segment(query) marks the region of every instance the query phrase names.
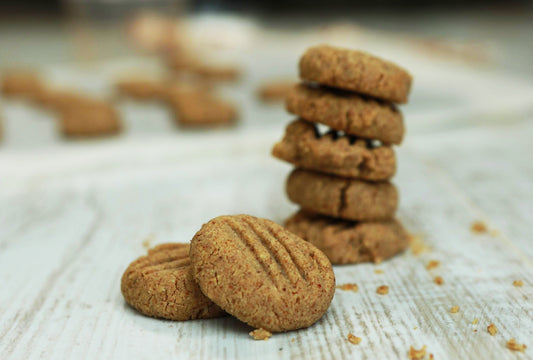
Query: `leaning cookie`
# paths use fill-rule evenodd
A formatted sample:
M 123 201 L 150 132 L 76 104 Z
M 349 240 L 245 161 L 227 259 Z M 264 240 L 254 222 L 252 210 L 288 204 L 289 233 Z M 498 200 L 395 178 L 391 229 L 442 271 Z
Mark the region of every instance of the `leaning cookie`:
M 336 131 L 331 131 L 323 135 L 319 133 L 315 124 L 302 120 L 295 120 L 287 126 L 283 140 L 275 145 L 272 151 L 273 156 L 293 164 L 300 168 L 317 171 L 329 174 L 372 181 L 381 181 L 390 179 L 396 172 L 396 161 L 394 151 L 390 146 L 382 146 L 374 147 L 373 142 L 369 140 L 359 139 L 344 135 L 339 135 Z
M 90 137 L 114 135 L 120 132 L 122 127 L 120 120 L 116 111 L 112 106 L 104 102 L 90 101 L 92 102 L 84 102 L 76 103 L 76 106 L 71 106 L 61 111 L 60 122 L 60 129 L 63 135 L 67 137 Z
M 300 77 L 305 80 L 317 82 L 321 84 L 357 92 L 366 95 L 397 103 L 407 103 L 412 81 L 411 75 L 404 69 L 393 63 L 361 51 L 339 48 L 326 45 L 309 48 L 301 58 L 299 63 Z
M 395 219 L 376 222 L 350 222 L 300 211 L 288 219 L 284 225 L 287 229 L 314 245 L 325 253 L 333 264 L 351 264 L 365 262 L 379 262 L 387 259 L 405 250 L 408 245 L 408 236 L 402 225 Z
M 339 177 L 301 169 L 295 169 L 287 179 L 286 190 L 289 199 L 306 210 L 328 216 L 335 217 L 347 220 L 360 221 L 381 220 L 394 218 L 398 203 L 398 193 L 394 185 L 389 182 L 369 182 Z
M 218 217 L 205 224 L 192 240 L 190 256 L 195 278 L 204 294 L 228 313 L 256 328 L 262 328 L 271 332 L 287 331 L 308 327 L 321 318 L 328 308 L 334 295 L 335 279 L 331 264 L 325 255 L 313 245 L 303 240 L 272 221 L 244 215 Z
M 189 244 L 170 243 L 160 245 L 148 251 L 148 255 L 141 257 L 130 264 L 123 275 L 121 283 L 121 291 L 127 303 L 143 314 L 154 317 L 182 321 L 186 320 L 211 318 L 225 315 L 222 310 L 203 295 L 192 276 L 189 257 Z
M 381 102 L 352 93 L 344 91 L 329 89 L 309 84 L 299 84 L 293 88 L 286 100 L 286 107 L 288 111 L 309 121 L 325 124 L 335 130 L 343 131 L 348 134 L 369 139 L 379 140 L 385 143 L 401 144 L 405 131 L 402 114 L 394 105 Z

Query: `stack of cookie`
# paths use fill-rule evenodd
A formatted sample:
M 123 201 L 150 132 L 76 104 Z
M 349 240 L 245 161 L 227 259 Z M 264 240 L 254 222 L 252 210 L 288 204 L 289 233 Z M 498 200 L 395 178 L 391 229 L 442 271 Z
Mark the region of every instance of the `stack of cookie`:
M 398 202 L 398 191 L 390 181 L 396 170 L 396 158 L 392 146 L 400 144 L 405 133 L 402 115 L 395 104 L 406 103 L 412 79 L 409 73 L 394 64 L 363 52 L 337 48 L 329 46 L 317 46 L 306 51 L 299 63 L 300 76 L 305 82 L 296 86 L 288 96 L 286 104 L 288 111 L 301 117 L 288 125 L 284 138 L 273 149 L 273 155 L 297 166 L 287 180 L 286 189 L 289 199 L 300 206 L 301 210 L 286 221 L 286 228 L 315 245 L 325 253 L 333 264 L 355 263 L 369 261 L 379 262 L 404 250 L 407 245 L 407 235 L 401 224 L 395 218 Z

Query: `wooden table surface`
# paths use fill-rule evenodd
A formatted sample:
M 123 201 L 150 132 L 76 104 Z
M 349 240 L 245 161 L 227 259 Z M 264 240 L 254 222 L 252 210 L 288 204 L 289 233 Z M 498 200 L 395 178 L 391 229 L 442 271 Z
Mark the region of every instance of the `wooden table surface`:
M 261 105 L 252 97 L 256 84 L 267 75 L 269 64 L 254 61 L 268 50 L 247 57 L 249 79 L 224 91 L 241 105 L 242 123 L 237 128 L 212 132 L 175 131 L 165 111 L 152 104 L 121 103 L 120 109 L 127 124 L 127 133 L 116 139 L 75 143 L 58 138 L 50 115 L 17 102 L 3 102 L 5 141 L 0 150 L 0 359 L 68 358 L 115 359 L 192 358 L 196 359 L 303 358 L 404 359 L 410 347 L 426 348 L 437 359 L 524 359 L 533 357 L 533 247 L 531 243 L 533 208 L 533 117 L 531 113 L 532 85 L 496 73 L 421 60 L 397 50 L 398 57 L 416 76 L 412 103 L 404 108 L 409 135 L 398 150 L 399 170 L 394 180 L 402 195 L 398 216 L 426 251 L 407 252 L 381 264 L 335 266 L 337 284 L 358 283 L 359 292 L 337 290 L 329 311 L 319 322 L 307 329 L 272 336 L 268 341 L 253 341 L 247 333 L 252 329 L 231 317 L 203 321 L 173 322 L 144 317 L 126 305 L 120 293 L 120 277 L 128 264 L 146 251 L 143 243 L 188 242 L 203 223 L 220 214 L 246 213 L 280 222 L 297 209 L 287 199 L 282 188 L 290 167 L 270 157 L 270 146 L 280 138 L 289 117 L 280 106 Z M 50 69 L 49 74 L 70 78 L 77 76 L 91 81 L 90 73 L 62 68 Z M 281 72 L 292 73 L 299 47 L 286 59 L 278 55 Z M 510 338 L 529 347 L 523 354 L 505 348 Z M 473 221 L 482 221 L 489 228 L 485 234 L 471 231 Z M 391 287 L 388 295 L 377 295 L 376 288 L 382 284 Z M 357 346 L 347 341 L 349 332 L 363 339 Z M 429 260 L 439 260 L 441 265 L 430 271 L 425 268 Z M 491 322 L 499 329 L 494 337 L 486 331 Z M 440 287 L 432 281 L 438 275 L 445 281 Z M 512 286 L 515 279 L 525 282 L 522 287 Z M 456 313 L 449 312 L 454 305 L 461 309 Z

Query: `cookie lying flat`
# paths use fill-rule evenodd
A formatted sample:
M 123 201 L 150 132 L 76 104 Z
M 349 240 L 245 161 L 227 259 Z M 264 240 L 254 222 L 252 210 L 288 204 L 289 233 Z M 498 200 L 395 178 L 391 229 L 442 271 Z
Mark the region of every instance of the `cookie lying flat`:
M 258 89 L 257 94 L 260 99 L 265 102 L 269 102 L 285 100 L 289 93 L 290 93 L 296 82 L 293 80 L 277 80 L 264 83 Z
M 64 136 L 71 137 L 83 137 L 113 135 L 119 133 L 121 129 L 121 124 L 117 113 L 111 105 L 101 102 L 81 102 L 74 106 L 68 107 L 62 111 L 60 121 L 61 131 Z
M 273 149 L 272 154 L 276 157 L 296 165 L 297 167 L 345 177 L 356 178 L 372 181 L 381 181 L 390 179 L 396 171 L 396 161 L 393 148 L 386 146 L 373 148 L 371 141 L 345 136 L 340 136 L 335 132 L 329 132 L 324 135 L 320 135 L 315 124 L 302 120 L 295 120 L 287 126 L 285 135 L 282 141 L 276 144 Z
M 298 84 L 289 94 L 286 101 L 286 107 L 288 111 L 310 121 L 324 124 L 336 130 L 343 131 L 348 134 L 360 137 L 379 140 L 385 143 L 400 144 L 405 131 L 402 114 L 393 105 L 362 97 L 357 94 L 310 85 Z
M 2 82 L 1 86 L 2 92 L 6 97 L 14 97 L 33 98 L 43 87 L 41 80 L 37 74 L 31 71 L 14 70 L 2 73 Z
M 406 104 L 411 87 L 412 77 L 406 70 L 390 62 L 361 51 L 339 48 L 326 45 L 309 48 L 301 58 L 299 64 L 300 77 L 306 80 L 313 81 L 326 85 L 356 92 L 388 101 Z
M 100 102 L 89 97 L 70 90 L 59 90 L 47 88 L 44 88 L 33 97 L 35 104 L 44 108 L 47 109 L 60 112 L 69 110 L 67 108 L 75 108 L 80 106 L 80 104 L 99 104 Z
M 189 257 L 189 244 L 168 243 L 160 245 L 148 251 L 148 255 L 141 257 L 130 264 L 123 275 L 121 283 L 121 291 L 127 303 L 145 315 L 173 320 L 186 320 L 211 318 L 225 315 L 222 310 L 203 295 L 192 276 Z
M 228 313 L 256 328 L 262 328 L 271 332 L 286 331 L 308 327 L 321 318 L 328 308 L 334 294 L 335 280 L 331 265 L 326 256 L 314 246 L 291 233 L 272 221 L 244 215 L 218 217 L 205 224 L 192 240 L 190 256 L 195 278 L 204 294 Z
M 197 91 L 188 91 L 172 97 L 168 97 L 168 101 L 176 115 L 177 121 L 180 125 L 189 126 L 201 126 L 228 125 L 234 123 L 237 118 L 237 112 L 234 105 L 205 92 Z
M 408 242 L 407 234 L 402 225 L 396 219 L 377 222 L 364 222 L 360 223 L 345 221 L 299 211 L 286 221 L 285 226 L 288 230 L 308 241 L 324 252 L 333 264 L 349 264 L 365 262 L 379 262 L 393 256 L 406 249 Z
M 393 218 L 398 205 L 398 194 L 394 185 L 389 182 L 367 182 L 359 180 L 343 178 L 295 168 L 287 179 L 286 190 L 289 199 L 306 210 L 324 215 L 348 220 L 363 221 L 389 219 Z
M 118 81 L 115 85 L 118 93 L 123 96 L 130 97 L 137 100 L 155 100 L 162 99 L 165 95 L 166 89 L 166 85 L 163 81 L 159 81 L 154 79 L 125 79 Z

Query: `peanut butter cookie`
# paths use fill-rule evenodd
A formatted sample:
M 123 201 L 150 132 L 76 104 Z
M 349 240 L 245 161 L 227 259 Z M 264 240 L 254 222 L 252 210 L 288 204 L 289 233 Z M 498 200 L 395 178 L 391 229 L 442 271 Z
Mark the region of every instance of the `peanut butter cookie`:
M 32 99 L 43 88 L 43 84 L 39 76 L 35 72 L 27 70 L 10 70 L 12 71 L 7 71 L 2 74 L 2 82 L 1 86 L 2 92 L 6 97 L 19 97 Z
M 308 49 L 301 58 L 299 63 L 300 77 L 306 80 L 317 82 L 321 84 L 357 92 L 366 95 L 397 103 L 407 103 L 412 81 L 412 77 L 407 71 L 395 64 L 364 52 L 325 45 L 321 45 Z
M 298 84 L 290 93 L 287 98 L 286 107 L 288 111 L 308 121 L 321 123 L 330 127 L 335 130 L 343 131 L 348 134 L 364 138 L 379 140 L 387 144 L 401 144 L 405 130 L 402 114 L 394 105 L 377 101 L 373 99 L 366 98 L 356 94 L 340 90 L 330 89 L 308 84 Z
M 195 278 L 204 294 L 227 312 L 255 328 L 260 328 L 273 332 L 287 331 L 307 327 L 316 322 L 326 312 L 333 297 L 335 288 L 335 280 L 331 265 L 326 256 L 314 246 L 291 233 L 272 221 L 244 215 L 218 217 L 205 224 L 192 240 L 190 256 Z
M 286 221 L 285 226 L 288 230 L 308 241 L 324 252 L 333 264 L 351 264 L 365 262 L 379 262 L 389 258 L 406 249 L 408 245 L 408 236 L 402 225 L 396 219 L 376 222 L 361 222 L 363 223 L 345 221 L 309 213 L 300 210 Z
M 121 122 L 115 109 L 109 104 L 102 102 L 94 102 L 82 102 L 75 104 L 78 106 L 71 106 L 63 109 L 60 120 L 61 131 L 65 137 L 83 137 L 113 135 L 121 132 Z
M 192 276 L 189 257 L 189 244 L 170 243 L 160 245 L 148 251 L 148 255 L 139 258 L 129 265 L 122 278 L 121 285 L 121 290 L 126 302 L 140 312 L 149 316 L 182 321 L 186 320 L 211 318 L 224 315 L 223 311 L 202 294 Z
M 370 140 L 358 139 L 352 136 L 340 135 L 335 131 L 331 131 L 323 135 L 319 133 L 315 124 L 302 120 L 295 120 L 287 126 L 285 135 L 282 141 L 276 144 L 271 153 L 276 157 L 291 163 L 300 168 L 317 171 L 329 174 L 372 181 L 388 180 L 393 176 L 396 170 L 396 161 L 394 151 L 390 146 L 384 146 L 374 147 L 374 143 Z
M 364 221 L 389 219 L 393 218 L 398 202 L 398 194 L 394 185 L 389 182 L 367 182 L 359 180 L 343 178 L 300 169 L 296 169 L 290 174 L 286 184 L 286 191 L 290 200 L 299 205 L 305 210 L 328 216 L 335 217 L 347 220 Z

